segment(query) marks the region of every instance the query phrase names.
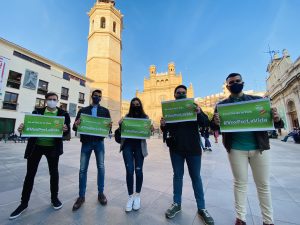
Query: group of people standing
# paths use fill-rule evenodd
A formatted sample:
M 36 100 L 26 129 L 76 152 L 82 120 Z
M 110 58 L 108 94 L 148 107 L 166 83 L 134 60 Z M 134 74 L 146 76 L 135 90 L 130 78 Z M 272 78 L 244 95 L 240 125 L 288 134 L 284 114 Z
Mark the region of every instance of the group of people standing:
M 193 188 L 197 206 L 197 211 L 200 217 L 206 225 L 215 225 L 214 220 L 206 208 L 202 180 L 200 175 L 202 154 L 201 139 L 198 128 L 210 128 L 215 131 L 220 131 L 220 118 L 216 109 L 211 122 L 199 106 L 195 105 L 195 110 L 197 114 L 197 120 L 173 123 L 167 123 L 163 117 L 160 122 L 160 127 L 163 133 L 163 140 L 169 148 L 171 163 L 173 170 L 173 202 L 164 215 L 169 219 L 174 218 L 181 210 L 184 167 L 186 161 Z M 234 179 L 234 185 L 235 207 L 237 215 L 235 225 L 246 225 L 246 197 L 248 173 L 248 163 L 250 165 L 257 188 L 264 225 L 274 225 L 269 179 L 270 151 L 264 151 L 270 149 L 267 132 L 263 131 L 245 132 L 223 133 L 223 143 L 227 151 Z M 22 192 L 21 203 L 11 215 L 9 219 L 15 219 L 27 208 L 39 162 L 43 154 L 47 158 L 50 176 L 51 203 L 56 210 L 60 209 L 62 204 L 58 197 L 59 183 L 58 163 L 60 155 L 64 152 L 62 138 L 39 138 L 33 137 L 28 140 L 25 155 L 27 162 L 27 171 Z M 125 207 L 125 212 L 141 209 L 141 193 L 143 181 L 143 167 L 144 159 L 148 154 L 147 143 L 145 139 L 122 138 L 120 145 L 126 171 L 126 178 L 128 197 Z M 105 154 L 104 138 L 95 136 L 80 134 L 81 145 L 79 180 L 79 194 L 71 210 L 76 211 L 82 206 L 85 200 L 88 167 L 91 154 L 93 151 L 96 158 L 98 173 L 97 177 L 98 193 L 98 200 L 101 205 L 106 205 L 108 201 L 104 192 L 105 170 L 104 162 Z M 229 98 L 218 104 L 223 104 L 256 99 L 260 97 L 247 95 L 242 92 L 244 83 L 240 74 L 232 73 L 226 79 L 227 87 L 231 94 Z M 86 114 L 99 117 L 110 118 L 109 110 L 99 105 L 103 93 L 99 90 L 94 90 L 91 97 L 92 105 L 80 109 L 72 126 L 75 132 L 80 124 L 80 114 Z M 68 113 L 56 107 L 58 100 L 57 93 L 48 93 L 45 97 L 47 105 L 44 109 L 37 109 L 32 113 L 50 116 L 65 116 L 65 124 L 63 128 L 63 135 L 67 135 L 70 131 L 70 118 Z M 148 115 L 144 112 L 142 103 L 139 98 L 133 98 L 130 103 L 130 108 L 127 117 L 148 119 Z M 187 97 L 187 88 L 183 85 L 178 85 L 174 91 L 174 99 L 183 99 Z M 275 108 L 272 113 L 275 127 L 279 128 L 284 125 Z M 22 123 L 18 129 L 21 134 L 24 127 Z M 121 119 L 118 126 L 122 127 L 123 119 Z M 210 149 L 210 144 L 206 143 L 207 148 Z M 136 184 L 134 189 L 134 174 Z

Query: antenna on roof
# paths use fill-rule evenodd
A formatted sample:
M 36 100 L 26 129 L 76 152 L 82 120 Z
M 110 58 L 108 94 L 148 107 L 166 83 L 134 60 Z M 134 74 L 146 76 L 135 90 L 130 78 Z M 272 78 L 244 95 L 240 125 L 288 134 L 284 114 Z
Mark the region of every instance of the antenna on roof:
M 273 56 L 278 53 L 279 53 L 278 49 L 277 51 L 273 50 L 271 50 L 269 43 L 268 46 L 268 51 L 267 52 L 263 52 L 269 54 L 270 55 L 270 59 L 271 63 L 273 60 Z

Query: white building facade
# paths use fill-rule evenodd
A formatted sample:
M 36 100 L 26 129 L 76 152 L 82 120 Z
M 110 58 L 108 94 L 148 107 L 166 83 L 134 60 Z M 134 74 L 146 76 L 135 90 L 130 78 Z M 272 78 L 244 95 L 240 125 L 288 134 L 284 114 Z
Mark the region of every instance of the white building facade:
M 268 66 L 267 71 L 269 75 L 267 79 L 267 96 L 271 98 L 272 106 L 277 108 L 279 112 L 285 123 L 285 127 L 286 131 L 290 131 L 294 127 L 299 127 L 300 109 L 300 56 L 293 64 L 287 50 L 283 50 L 282 57 L 280 57 L 276 53 Z
M 19 124 L 23 122 L 25 113 L 31 113 L 37 107 L 43 107 L 45 103 L 44 97 L 47 92 L 55 92 L 59 97 L 59 101 L 58 106 L 69 112 L 72 122 L 73 122 L 77 112 L 80 108 L 88 105 L 90 98 L 90 89 L 86 86 L 87 80 L 84 76 L 69 69 L 57 63 L 45 58 L 22 47 L 8 41 L 0 38 L 0 136 L 15 133 Z

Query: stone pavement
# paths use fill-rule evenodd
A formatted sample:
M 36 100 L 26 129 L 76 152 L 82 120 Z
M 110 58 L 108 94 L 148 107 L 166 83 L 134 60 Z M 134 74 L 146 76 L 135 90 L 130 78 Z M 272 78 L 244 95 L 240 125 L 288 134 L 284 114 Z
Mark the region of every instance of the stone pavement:
M 106 167 L 105 192 L 108 199 L 108 205 L 103 207 L 97 201 L 96 171 L 95 156 L 91 156 L 88 178 L 86 201 L 83 206 L 76 212 L 72 212 L 72 206 L 78 194 L 78 179 L 80 144 L 79 139 L 75 138 L 68 142 L 64 143 L 65 153 L 60 159 L 60 191 L 59 196 L 64 204 L 62 210 L 56 211 L 50 206 L 49 178 L 47 164 L 45 158 L 41 160 L 28 210 L 18 218 L 12 221 L 8 220 L 9 215 L 19 204 L 22 185 L 26 170 L 26 162 L 23 158 L 25 144 L 19 143 L 0 143 L 0 225 L 11 224 L 33 225 L 37 224 L 50 225 L 160 225 L 168 224 L 197 225 L 203 224 L 196 212 L 196 206 L 191 183 L 186 167 L 184 179 L 182 211 L 172 220 L 165 219 L 164 212 L 172 202 L 172 170 L 167 149 L 162 143 L 161 139 L 155 138 L 148 141 L 150 155 L 145 159 L 144 170 L 144 182 L 141 195 L 142 203 L 142 208 L 136 212 L 125 213 L 124 208 L 127 198 L 127 194 L 125 178 L 125 169 L 122 156 L 118 151 L 119 145 L 112 140 L 106 140 L 106 157 L 105 161 Z M 271 185 L 276 225 L 283 225 L 300 224 L 300 146 L 291 142 L 284 143 L 279 140 L 271 140 L 272 146 L 272 168 Z M 216 225 L 234 225 L 235 217 L 233 202 L 232 177 L 226 153 L 221 143 L 213 145 L 213 152 L 205 152 L 203 156 L 201 173 L 205 190 L 205 197 L 208 210 L 214 217 Z M 262 225 L 255 186 L 249 171 L 248 206 L 247 225 Z

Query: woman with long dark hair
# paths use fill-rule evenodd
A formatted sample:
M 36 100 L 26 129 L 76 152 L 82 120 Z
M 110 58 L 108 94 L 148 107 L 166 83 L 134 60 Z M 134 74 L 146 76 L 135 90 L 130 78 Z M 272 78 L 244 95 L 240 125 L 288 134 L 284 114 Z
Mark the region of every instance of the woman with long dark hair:
M 132 209 L 136 210 L 140 209 L 141 205 L 140 193 L 141 191 L 143 180 L 143 166 L 144 158 L 148 155 L 147 146 L 146 140 L 144 139 L 122 138 L 120 147 L 122 152 L 126 170 L 126 180 L 128 193 L 129 197 L 126 206 L 125 211 L 128 212 L 132 211 Z M 133 98 L 130 103 L 130 108 L 128 113 L 125 117 L 148 119 L 148 117 L 144 112 L 141 100 L 138 98 Z M 134 171 L 135 173 L 136 180 L 136 184 L 135 195 L 133 191 L 134 187 Z M 123 117 L 119 122 L 119 126 L 122 127 Z M 153 127 L 150 128 L 153 129 Z

